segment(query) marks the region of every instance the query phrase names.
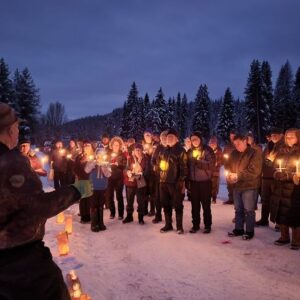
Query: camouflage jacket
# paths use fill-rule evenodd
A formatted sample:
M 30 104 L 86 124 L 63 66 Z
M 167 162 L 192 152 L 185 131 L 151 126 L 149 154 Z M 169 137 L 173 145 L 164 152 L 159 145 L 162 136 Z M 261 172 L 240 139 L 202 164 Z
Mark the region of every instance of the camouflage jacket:
M 26 244 L 38 240 L 42 240 L 45 232 L 45 224 L 47 219 L 52 217 L 62 211 L 75 202 L 80 199 L 80 194 L 75 187 L 64 187 L 54 192 L 44 193 L 41 182 L 38 176 L 31 167 L 27 158 L 23 156 L 17 151 L 9 150 L 4 144 L 0 143 L 0 237 L 0 249 L 7 249 Z

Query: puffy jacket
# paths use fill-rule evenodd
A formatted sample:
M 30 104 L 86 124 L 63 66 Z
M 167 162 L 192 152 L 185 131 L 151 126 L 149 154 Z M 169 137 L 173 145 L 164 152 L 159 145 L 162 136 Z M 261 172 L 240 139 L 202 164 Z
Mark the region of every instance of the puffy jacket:
M 287 221 L 286 218 L 291 206 L 291 199 L 294 188 L 293 175 L 296 170 L 296 161 L 299 160 L 300 156 L 299 150 L 295 147 L 291 147 L 283 146 L 279 151 L 273 163 L 274 188 L 271 196 L 270 217 L 271 221 L 275 223 L 282 224 L 286 224 Z M 278 173 L 278 166 L 279 168 L 278 160 L 282 160 L 282 165 L 281 163 L 282 171 Z
M 118 180 L 122 179 L 123 181 L 123 172 L 126 166 L 127 161 L 125 155 L 121 152 L 120 152 L 115 156 L 113 152 L 109 150 L 108 155 L 108 161 L 109 161 L 113 164 L 111 165 L 112 173 L 110 179 L 114 180 Z M 117 163 L 117 165 L 114 165 L 114 163 Z
M 55 191 L 48 193 L 43 193 L 42 184 L 38 176 L 30 166 L 28 159 L 22 155 L 17 151 L 10 151 L 5 145 L 0 143 L 0 237 L 0 249 L 7 249 L 26 244 L 35 241 L 43 240 L 46 220 L 58 214 L 80 199 L 80 194 L 75 187 L 63 187 Z
M 257 151 L 249 146 L 247 146 L 246 150 L 242 153 L 235 150 L 232 152 L 228 161 L 228 170 L 233 173 L 237 173 L 238 181 L 233 185 L 235 189 L 240 190 L 256 189 L 260 187 L 261 180 L 262 162 L 262 155 L 261 151 Z
M 176 183 L 179 181 L 184 181 L 188 174 L 187 163 L 187 154 L 183 147 L 177 142 L 173 147 L 168 147 L 163 150 L 159 153 L 158 158 L 156 161 L 156 170 L 160 170 L 160 183 Z M 162 160 L 168 168 L 162 170 L 161 165 Z
M 202 146 L 204 147 L 196 148 L 192 147 L 187 153 L 188 159 L 188 167 L 189 171 L 188 174 L 188 179 L 192 181 L 196 181 L 198 182 L 211 180 L 212 178 L 215 167 L 215 161 L 216 161 L 214 152 L 211 148 L 205 145 Z M 199 157 L 194 157 L 193 152 L 194 154 L 196 150 L 198 154 L 199 152 Z

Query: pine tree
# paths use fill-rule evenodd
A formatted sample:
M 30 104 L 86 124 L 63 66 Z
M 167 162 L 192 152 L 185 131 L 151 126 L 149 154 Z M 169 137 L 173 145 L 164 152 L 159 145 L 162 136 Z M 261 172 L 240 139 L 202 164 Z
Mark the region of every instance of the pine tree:
M 158 112 L 155 106 L 155 104 L 153 100 L 150 106 L 150 108 L 146 116 L 145 117 L 147 120 L 147 128 L 152 130 L 155 133 L 161 133 L 160 127 L 160 117 Z
M 176 117 L 176 103 L 174 98 L 169 98 L 167 106 L 166 124 L 166 127 L 171 128 L 176 128 L 175 115 Z
M 128 138 L 129 134 L 129 129 L 130 131 L 129 124 L 129 112 L 127 104 L 127 101 L 125 101 L 123 105 L 122 121 L 121 130 L 121 137 L 124 138 Z
M 296 73 L 295 78 L 293 90 L 293 100 L 295 107 L 296 105 L 297 116 L 297 120 L 296 125 L 298 129 L 300 126 L 300 67 L 299 67 Z
M 210 135 L 210 129 L 209 125 L 210 117 L 209 109 L 210 105 L 210 101 L 208 93 L 208 89 L 206 85 L 200 85 L 195 100 L 195 111 L 193 116 L 193 120 L 192 127 L 194 131 L 200 131 L 205 139 L 208 139 Z
M 176 100 L 175 109 L 175 118 L 176 128 L 179 133 L 180 129 L 180 125 L 179 122 L 180 124 L 181 112 L 181 107 L 182 109 L 181 105 L 182 99 L 181 101 L 181 96 L 180 92 L 178 92 Z
M 188 102 L 186 94 L 184 94 L 181 101 L 180 109 L 177 114 L 178 120 L 178 131 L 180 135 L 181 140 L 182 140 L 186 137 L 187 133 L 187 126 L 188 108 Z
M 292 94 L 292 76 L 293 78 L 291 67 L 288 61 L 287 61 L 280 70 L 278 78 L 276 82 L 275 90 L 274 95 L 274 106 L 275 126 L 283 128 L 285 130 L 292 127 L 296 126 L 297 116 L 295 112 L 296 108 L 294 101 L 293 103 Z
M 258 60 L 254 60 L 251 64 L 247 84 L 245 91 L 246 118 L 247 124 L 247 129 L 252 131 L 257 138 L 259 143 L 261 143 L 265 136 L 270 122 L 269 115 L 269 110 L 263 98 L 262 93 L 262 83 L 261 68 L 260 64 Z
M 210 126 L 212 135 L 216 136 L 217 135 L 216 132 L 217 128 L 218 120 L 220 113 L 220 112 L 222 105 L 222 97 L 220 98 L 210 102 Z
M 271 68 L 268 62 L 267 61 L 263 61 L 261 67 L 262 88 L 262 98 L 265 105 L 265 123 L 263 128 L 264 134 L 269 131 L 269 130 L 271 126 L 274 122 L 273 117 L 273 94 L 272 79 L 272 75 Z
M 152 129 L 156 128 L 157 129 L 159 133 L 166 129 L 167 125 L 166 123 L 167 111 L 167 107 L 162 88 L 160 88 L 153 103 L 152 112 L 151 111 L 152 117 L 155 119 L 152 119 Z
M 233 97 L 230 88 L 227 88 L 225 92 L 221 111 L 217 128 L 217 133 L 220 139 L 221 138 L 224 142 L 229 139 L 228 138 L 231 130 L 235 129 L 234 116 L 234 108 Z
M 8 104 L 12 107 L 16 109 L 17 108 L 15 104 L 14 97 L 13 87 L 12 82 L 9 77 L 10 74 L 8 66 L 5 62 L 3 58 L 1 58 L 0 61 L 0 102 L 3 102 Z
M 29 71 L 26 67 L 20 74 L 17 69 L 14 76 L 14 81 L 15 95 L 16 103 L 20 117 L 27 122 L 30 127 L 34 130 L 38 123 L 40 114 L 40 97 L 38 93 L 40 91 L 36 87 Z
M 150 117 L 151 104 L 150 101 L 148 94 L 149 93 L 146 93 L 144 99 L 143 110 L 144 108 L 145 129 L 151 129 L 152 125 L 152 121 Z

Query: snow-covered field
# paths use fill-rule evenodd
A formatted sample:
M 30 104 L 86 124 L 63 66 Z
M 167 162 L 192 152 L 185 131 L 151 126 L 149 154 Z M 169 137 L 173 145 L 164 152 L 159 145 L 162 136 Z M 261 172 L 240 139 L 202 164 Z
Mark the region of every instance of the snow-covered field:
M 62 257 L 58 256 L 56 234 L 64 229 L 63 225 L 56 224 L 55 217 L 47 222 L 45 239 L 46 245 L 50 247 L 55 260 L 64 273 L 74 268 L 82 282 L 83 290 L 89 294 L 93 300 L 113 300 L 117 299 L 132 300 L 139 299 L 144 300 L 243 299 L 257 299 L 261 300 L 282 299 L 300 299 L 300 251 L 292 251 L 287 246 L 279 247 L 273 245 L 273 241 L 278 238 L 278 233 L 274 232 L 273 227 L 256 229 L 255 238 L 250 241 L 244 241 L 239 238 L 227 238 L 227 232 L 233 230 L 233 206 L 223 205 L 221 201 L 226 199 L 226 187 L 222 182 L 217 205 L 212 205 L 213 221 L 212 234 L 206 235 L 201 232 L 192 235 L 188 232 L 191 226 L 191 206 L 188 201 L 184 201 L 184 235 L 178 235 L 174 232 L 162 234 L 158 231 L 164 224 L 151 224 L 152 217 L 145 217 L 146 224 L 142 226 L 138 224 L 136 213 L 134 223 L 124 224 L 119 220 L 109 220 L 109 211 L 105 209 L 105 223 L 108 230 L 98 233 L 90 232 L 90 225 L 79 224 L 78 205 L 71 207 L 70 211 L 74 216 L 74 231 L 70 238 L 70 252 L 68 256 Z M 260 215 L 260 208 L 256 215 Z

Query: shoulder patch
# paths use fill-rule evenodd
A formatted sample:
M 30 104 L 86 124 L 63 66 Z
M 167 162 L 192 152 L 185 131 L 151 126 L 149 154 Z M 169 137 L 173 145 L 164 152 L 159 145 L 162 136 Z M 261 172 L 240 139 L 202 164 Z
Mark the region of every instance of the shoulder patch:
M 23 185 L 25 181 L 25 178 L 23 174 L 14 174 L 16 175 L 12 175 L 9 179 L 9 181 L 12 187 L 17 188 L 21 188 Z

